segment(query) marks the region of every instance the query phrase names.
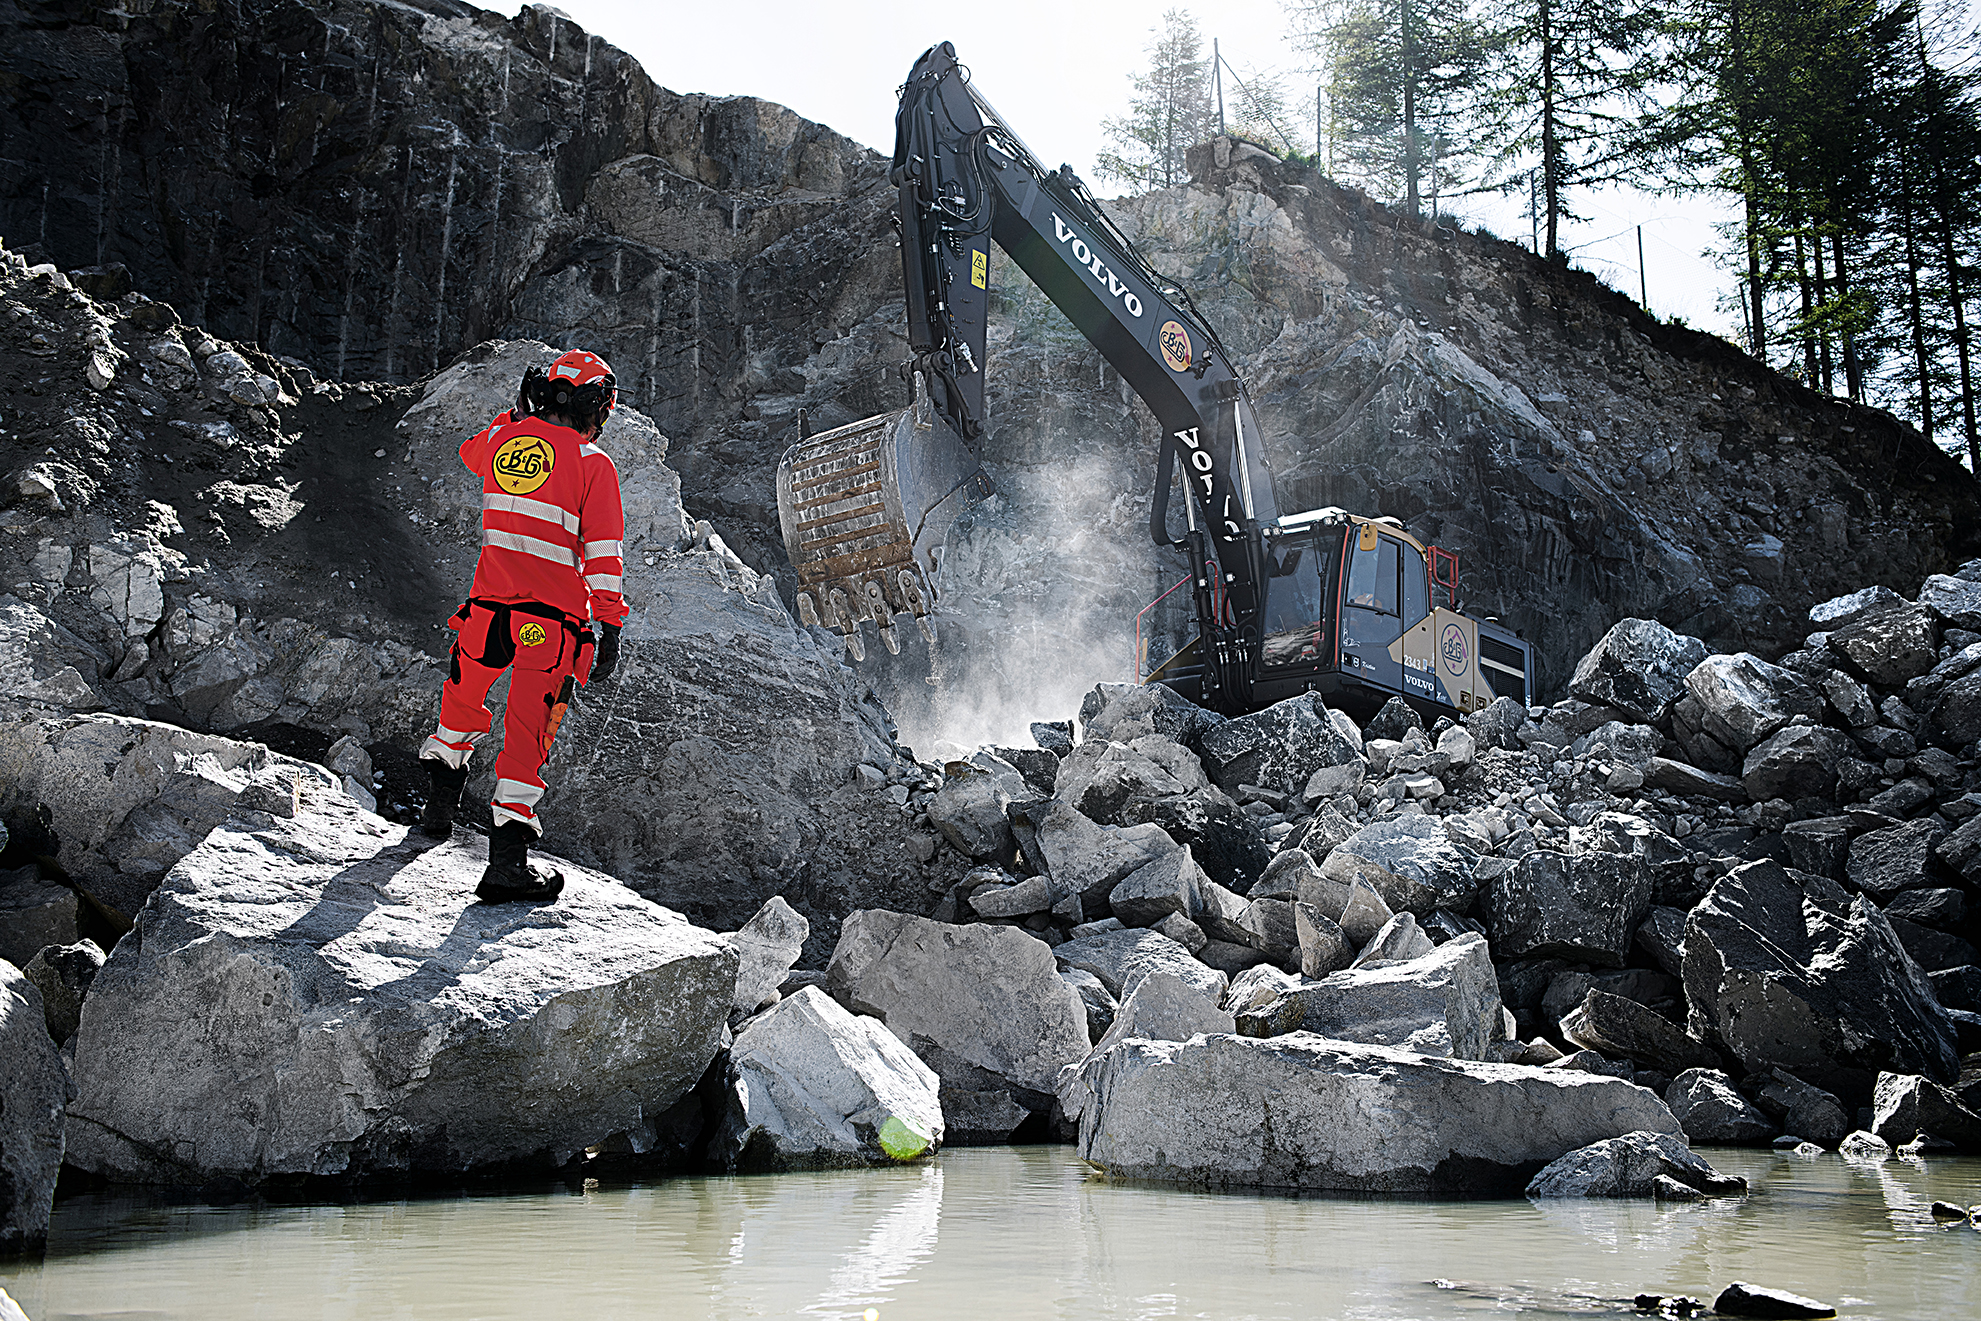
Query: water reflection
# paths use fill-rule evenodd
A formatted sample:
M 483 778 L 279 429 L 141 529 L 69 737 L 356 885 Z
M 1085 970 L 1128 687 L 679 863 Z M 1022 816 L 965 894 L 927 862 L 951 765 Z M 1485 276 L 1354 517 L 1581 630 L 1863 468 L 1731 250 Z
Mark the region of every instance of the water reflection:
M 1115 1185 L 1092 1177 L 1063 1147 L 948 1152 L 933 1166 L 795 1176 L 691 1179 L 629 1187 L 331 1206 L 175 1207 L 107 1197 L 74 1198 L 58 1206 L 48 1261 L 0 1265 L 0 1281 L 36 1321 L 83 1317 L 429 1319 L 527 1317 L 534 1321 L 791 1316 L 826 1318 L 957 1316 L 1095 1318 L 1442 1318 L 1513 1312 L 1534 1316 L 1619 1315 L 1638 1291 L 1711 1296 L 1736 1277 L 1816 1295 L 1869 1319 L 1968 1315 L 1981 1291 L 1981 1233 L 1935 1226 L 1926 1208 L 1934 1198 L 1974 1202 L 1981 1161 L 1851 1163 L 1714 1151 L 1713 1162 L 1752 1181 L 1749 1198 L 1694 1204 L 1306 1200 Z

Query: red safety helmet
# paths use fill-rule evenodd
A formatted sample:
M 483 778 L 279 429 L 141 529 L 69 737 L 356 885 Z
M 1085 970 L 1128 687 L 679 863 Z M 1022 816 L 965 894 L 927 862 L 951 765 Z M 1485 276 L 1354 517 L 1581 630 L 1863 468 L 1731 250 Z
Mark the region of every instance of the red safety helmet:
M 589 351 L 570 350 L 557 357 L 548 368 L 532 367 L 525 375 L 520 392 L 520 404 L 524 412 L 537 413 L 549 411 L 580 416 L 593 415 L 601 425 L 616 404 L 616 379 L 605 360 Z

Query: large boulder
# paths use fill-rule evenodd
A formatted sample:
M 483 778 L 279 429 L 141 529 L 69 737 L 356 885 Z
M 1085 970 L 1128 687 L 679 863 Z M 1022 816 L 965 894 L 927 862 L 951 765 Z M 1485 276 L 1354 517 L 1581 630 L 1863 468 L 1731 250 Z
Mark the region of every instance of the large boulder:
M 1500 958 L 1559 957 L 1611 967 L 1623 966 L 1638 925 L 1651 905 L 1653 886 L 1643 858 L 1601 851 L 1575 855 L 1537 849 L 1521 858 L 1515 868 L 1484 886 L 1482 909 L 1495 952 Z
M 1183 945 L 1160 932 L 1127 928 L 1078 936 L 1052 948 L 1051 952 L 1061 966 L 1093 973 L 1117 1000 L 1127 1000 L 1143 977 L 1156 972 L 1167 972 L 1218 1000 L 1228 985 L 1227 975 L 1196 960 Z
M 1130 927 L 1152 927 L 1170 915 L 1195 916 L 1202 905 L 1204 888 L 1212 884 L 1197 865 L 1189 848 L 1184 847 L 1165 854 L 1138 868 L 1120 881 L 1109 893 L 1109 903 L 1115 916 Z
M 1051 794 L 1098 822 L 1120 823 L 1122 810 L 1132 801 L 1143 801 L 1187 794 L 1193 786 L 1159 762 L 1131 745 L 1090 738 L 1059 762 Z M 1187 749 L 1169 743 L 1188 758 Z M 1202 782 L 1202 773 L 1199 768 L 1195 778 Z
M 1099 825 L 1066 803 L 1053 799 L 1036 823 L 1036 845 L 1051 881 L 1055 900 L 1076 894 L 1091 899 L 1098 908 L 1119 881 L 1156 858 L 1178 850 L 1175 842 L 1157 826 L 1109 827 Z
M 1579 662 L 1569 683 L 1571 695 L 1584 701 L 1621 710 L 1639 722 L 1658 723 L 1667 715 L 1671 704 L 1684 694 L 1687 675 L 1707 657 L 1707 649 L 1701 640 L 1676 633 L 1656 621 L 1632 618 L 1619 621 Z
M 885 910 L 858 910 L 847 917 L 828 969 L 828 985 L 835 997 L 855 1012 L 877 1018 L 931 1067 L 942 1079 L 942 1101 L 951 1145 L 1003 1140 L 1029 1116 L 1049 1112 L 1057 1071 L 1085 1056 L 1090 1048 L 1087 1012 L 1077 992 L 1058 975 L 1052 947 L 1018 928 L 980 924 L 958 926 Z
M 1741 755 L 1800 715 L 1820 720 L 1825 704 L 1821 693 L 1800 676 L 1745 652 L 1707 657 L 1686 676 L 1686 688 L 1697 703 L 1702 727 L 1714 740 Z
M 1981 632 L 1981 583 L 1949 575 L 1933 574 L 1926 578 L 1916 599 L 1919 605 L 1929 608 L 1948 626 L 1973 632 Z
M 1781 728 L 1750 750 L 1743 764 L 1741 782 L 1748 796 L 1758 803 L 1774 799 L 1830 798 L 1835 788 L 1839 761 L 1854 752 L 1849 737 L 1838 731 L 1810 724 L 1794 724 Z
M 1981 1116 L 1963 1104 L 1951 1089 L 1917 1075 L 1880 1073 L 1874 1088 L 1872 1132 L 1896 1148 L 1924 1134 L 1953 1143 L 1957 1148 L 1972 1153 L 1981 1151 Z
M 46 946 L 72 944 L 78 939 L 84 910 L 75 890 L 43 876 L 38 866 L 29 865 L 0 873 L 0 959 L 23 968 Z
M 1602 1141 L 1563 1155 L 1543 1169 L 1528 1185 L 1525 1193 L 1532 1198 L 1605 1197 L 1651 1197 L 1657 1193 L 1660 1180 L 1671 1180 L 1708 1197 L 1745 1192 L 1746 1180 L 1721 1174 L 1688 1148 L 1684 1136 L 1661 1132 L 1636 1132 Z
M 739 958 L 732 1008 L 745 1013 L 755 1009 L 777 989 L 797 961 L 810 931 L 810 923 L 779 896 L 770 897 L 746 925 L 728 937 Z
M 879 1021 L 851 1014 L 816 987 L 805 987 L 749 1022 L 736 1039 L 730 1053 L 726 1109 L 711 1151 L 717 1163 L 728 1169 L 771 1170 L 889 1164 L 929 1156 L 942 1144 L 944 1127 L 936 1074 Z
M 1318 982 L 1287 991 L 1279 1001 L 1255 1011 L 1250 1021 L 1272 1026 L 1274 1035 L 1303 1030 L 1335 1040 L 1391 1046 L 1421 1054 L 1473 1060 L 1487 1059 L 1489 1044 L 1499 1037 L 1503 1010 L 1498 980 L 1484 937 L 1470 932 L 1413 959 L 1329 973 Z M 1242 1025 L 1249 1035 L 1264 1034 Z
M 86 939 L 67 946 L 51 945 L 40 950 L 21 970 L 42 994 L 46 1022 L 51 1038 L 58 1043 L 66 1043 L 79 1027 L 81 1006 L 107 957 L 94 941 Z
M 1932 988 L 1875 905 L 1823 878 L 1803 876 L 1800 882 L 1770 859 L 1739 867 L 1718 880 L 1687 920 L 1682 970 L 1691 1034 L 1725 1051 L 1752 1073 L 1781 1067 L 1858 1105 L 1868 1099 L 1877 1073 L 1885 1071 L 1915 1073 L 1950 1084 L 1958 1073 L 1954 1026 L 1933 995 Z
M 1906 704 L 1912 709 L 1929 715 L 1931 733 L 1935 741 L 1948 748 L 1963 747 L 1981 738 L 1981 642 L 1974 642 L 1939 663 L 1927 674 L 1907 683 L 1905 693 Z
M 1200 736 L 1196 746 L 1212 779 L 1229 794 L 1250 783 L 1284 794 L 1302 794 L 1316 773 L 1326 768 L 1361 765 L 1363 749 L 1349 740 L 1318 696 L 1308 693 L 1284 700 L 1258 712 L 1225 722 Z
M 654 1149 L 658 1117 L 693 1088 L 721 1045 L 738 963 L 730 944 L 599 874 L 565 863 L 566 888 L 554 905 L 477 904 L 472 892 L 486 861 L 485 844 L 464 832 L 436 848 L 357 808 L 340 792 L 307 788 L 295 819 L 253 814 L 219 827 L 171 871 L 95 979 L 75 1042 L 78 1096 L 68 1115 L 68 1161 L 82 1170 L 122 1181 L 177 1184 L 390 1173 L 452 1174 L 491 1167 L 555 1167 L 598 1145 L 638 1153 Z
M 45 808 L 56 861 L 73 884 L 120 928 L 127 926 L 166 872 L 229 816 L 249 782 L 296 781 L 336 789 L 343 781 L 324 768 L 276 754 L 261 744 L 203 734 L 157 722 L 100 714 L 0 720 L 0 817 L 32 817 Z
M 1716 1069 L 1697 1068 L 1680 1072 L 1666 1088 L 1664 1099 L 1691 1143 L 1713 1145 L 1754 1145 L 1770 1142 L 1781 1129 L 1737 1091 L 1728 1075 Z
M 1229 1033 L 1235 1030 L 1234 1018 L 1213 996 L 1169 973 L 1157 972 L 1144 976 L 1116 1013 L 1113 1022 L 1096 1047 L 1104 1048 L 1129 1037 L 1156 1040 L 1184 1040 L 1201 1033 Z
M 1945 828 L 1931 816 L 1867 832 L 1850 843 L 1844 871 L 1853 887 L 1884 900 L 1903 891 L 1934 886 L 1936 881 L 1932 867 L 1933 853 L 1946 836 Z
M 1159 735 L 1183 744 L 1193 744 L 1199 736 L 1223 723 L 1223 717 L 1193 704 L 1163 684 L 1100 683 L 1084 696 L 1079 714 L 1082 741 L 1096 739 L 1125 743 L 1147 735 Z
M 45 1243 L 57 1176 L 64 1160 L 64 1107 L 71 1093 L 68 1074 L 47 1028 L 40 994 L 12 963 L 0 959 L 0 1258 L 37 1250 Z
M 1306 1191 L 1511 1194 L 1564 1152 L 1637 1130 L 1676 1134 L 1679 1126 L 1656 1095 L 1620 1080 L 1587 1073 L 1437 1058 L 1388 1047 L 1334 1042 L 1307 1032 L 1262 1039 L 1217 1034 L 1182 1042 L 1122 1041 L 1090 1058 L 1079 1073 L 1091 1096 L 1080 1118 L 1079 1156 L 1111 1176 L 1210 1186 L 1286 1188 Z
M 1592 988 L 1580 1004 L 1560 1020 L 1561 1034 L 1572 1044 L 1597 1051 L 1612 1059 L 1629 1059 L 1646 1068 L 1672 1076 L 1693 1069 L 1711 1069 L 1720 1064 L 1716 1053 L 1646 1006 L 1623 997 Z
M 1381 895 L 1393 913 L 1407 911 L 1421 917 L 1441 908 L 1462 912 L 1470 906 L 1479 888 L 1472 876 L 1477 854 L 1452 842 L 1442 822 L 1427 814 L 1414 814 L 1374 822 L 1361 828 L 1330 852 L 1320 868 L 1323 875 L 1346 885 L 1362 878 Z
M 1863 617 L 1827 633 L 1827 647 L 1863 678 L 1882 687 L 1896 687 L 1933 669 L 1938 658 L 1939 623 L 1932 609 L 1922 605 L 1904 604 Z
M 951 764 L 949 777 L 927 805 L 929 820 L 957 851 L 976 860 L 1010 854 L 1014 841 L 1006 810 L 1014 800 L 1035 797 L 1017 768 L 988 752 L 978 752 L 965 762 Z

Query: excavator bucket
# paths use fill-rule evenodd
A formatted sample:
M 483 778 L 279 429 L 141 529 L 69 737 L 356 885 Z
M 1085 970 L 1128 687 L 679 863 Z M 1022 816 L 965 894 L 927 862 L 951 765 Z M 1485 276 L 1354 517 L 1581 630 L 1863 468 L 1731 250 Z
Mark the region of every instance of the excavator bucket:
M 910 614 L 931 644 L 940 546 L 951 523 L 962 512 L 993 493 L 990 481 L 961 439 L 922 402 L 917 407 L 868 419 L 803 439 L 784 453 L 776 477 L 781 530 L 800 584 L 796 602 L 802 624 L 837 628 L 854 660 L 865 658 L 860 624 L 875 621 L 883 645 L 897 655 L 901 647 L 892 622 L 897 614 Z

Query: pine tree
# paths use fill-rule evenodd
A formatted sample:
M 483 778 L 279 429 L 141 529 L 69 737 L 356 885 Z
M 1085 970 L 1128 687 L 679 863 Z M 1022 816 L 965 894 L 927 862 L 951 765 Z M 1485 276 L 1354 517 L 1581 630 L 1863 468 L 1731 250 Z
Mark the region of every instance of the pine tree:
M 1100 153 L 1097 164 L 1099 174 L 1141 189 L 1166 188 L 1188 181 L 1185 151 L 1210 136 L 1214 123 L 1210 67 L 1196 23 L 1185 10 L 1168 10 L 1147 51 L 1151 62 L 1146 72 L 1131 77 L 1136 91 L 1128 116 L 1103 120 L 1103 132 L 1116 149 Z

